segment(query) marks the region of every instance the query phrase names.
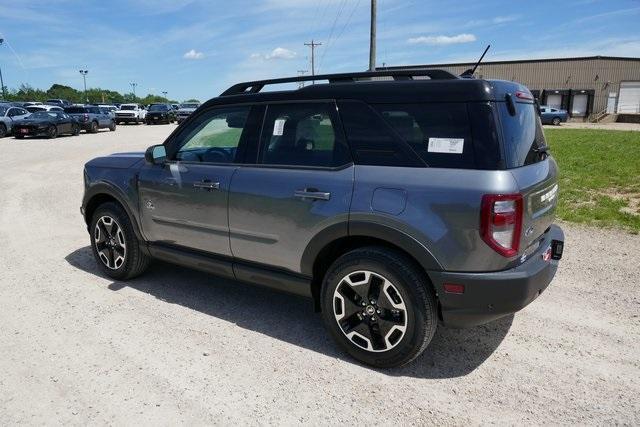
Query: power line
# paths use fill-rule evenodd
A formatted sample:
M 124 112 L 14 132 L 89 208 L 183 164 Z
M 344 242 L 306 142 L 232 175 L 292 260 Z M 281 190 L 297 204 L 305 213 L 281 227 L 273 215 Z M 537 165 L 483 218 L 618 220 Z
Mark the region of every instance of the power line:
M 327 39 L 327 47 L 323 52 L 322 56 L 320 59 L 320 64 L 321 64 L 323 60 L 329 45 L 331 44 L 331 40 L 333 36 L 337 22 L 347 2 L 347 0 L 342 0 L 339 7 L 338 11 L 331 27 L 329 35 Z
M 333 40 L 333 44 L 332 42 L 331 45 L 335 44 L 340 38 L 350 23 L 354 14 L 358 7 L 361 1 L 362 0 L 358 0 L 355 4 L 355 6 L 351 11 L 346 21 L 337 37 Z M 325 49 L 325 53 L 330 47 L 330 43 L 328 43 Z M 324 57 L 324 53 L 319 64 L 319 69 L 322 64 L 322 60 Z

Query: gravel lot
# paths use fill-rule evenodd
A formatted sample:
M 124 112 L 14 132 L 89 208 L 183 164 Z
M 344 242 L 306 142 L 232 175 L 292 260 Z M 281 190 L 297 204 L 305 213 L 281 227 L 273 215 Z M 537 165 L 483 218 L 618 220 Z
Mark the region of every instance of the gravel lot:
M 469 331 L 440 328 L 427 352 L 410 366 L 390 371 L 377 371 L 355 364 L 335 347 L 308 301 L 159 263 L 145 276 L 125 284 L 102 278 L 92 258 L 79 208 L 82 192 L 82 164 L 92 157 L 113 152 L 137 150 L 162 141 L 174 125 L 160 126 L 119 126 L 117 131 L 48 140 L 0 139 L 4 173 L 0 173 L 0 417 L 2 424 L 202 424 L 207 423 L 280 424 L 305 423 L 412 424 L 586 424 L 640 424 L 640 235 L 564 225 L 567 239 L 566 254 L 554 283 L 538 300 L 516 315 Z

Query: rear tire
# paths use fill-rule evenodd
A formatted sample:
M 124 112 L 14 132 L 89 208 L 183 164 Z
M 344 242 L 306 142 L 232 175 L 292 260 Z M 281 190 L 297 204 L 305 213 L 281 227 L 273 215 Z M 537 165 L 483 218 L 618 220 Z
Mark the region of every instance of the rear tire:
M 350 251 L 336 260 L 328 270 L 323 281 L 321 296 L 322 317 L 325 325 L 333 337 L 344 350 L 360 362 L 379 368 L 391 368 L 407 364 L 421 354 L 434 336 L 438 323 L 436 297 L 426 275 L 405 255 L 386 248 L 371 246 Z
M 112 121 L 109 127 L 110 132 L 111 131 L 115 131 L 116 129 L 116 122 L 114 121 Z
M 76 124 L 72 126 L 72 135 L 74 136 L 78 136 L 80 133 L 80 126 Z
M 98 123 L 95 121 L 94 120 L 91 124 L 90 129 L 90 133 L 97 133 L 99 129 Z
M 7 134 L 7 128 L 5 124 L 4 123 L 0 123 L 0 138 L 2 138 L 6 136 Z
M 552 124 L 555 126 L 559 126 L 561 122 L 561 119 L 558 117 L 554 117 L 552 121 Z
M 58 134 L 57 127 L 53 125 L 50 125 L 47 129 L 47 138 L 51 139 L 55 139 L 56 138 Z
M 16 134 L 14 135 L 16 139 L 23 139 L 24 137 L 24 135 L 20 134 Z
M 92 250 L 96 261 L 104 274 L 114 279 L 121 280 L 127 280 L 142 274 L 149 265 L 149 256 L 142 250 L 140 242 L 136 236 L 131 222 L 127 214 L 119 204 L 112 202 L 107 202 L 97 208 L 92 217 L 89 230 Z

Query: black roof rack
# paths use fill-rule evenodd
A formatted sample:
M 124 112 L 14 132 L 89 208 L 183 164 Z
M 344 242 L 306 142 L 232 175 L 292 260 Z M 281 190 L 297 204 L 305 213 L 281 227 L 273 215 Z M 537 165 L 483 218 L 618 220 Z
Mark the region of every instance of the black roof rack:
M 302 76 L 283 78 L 244 82 L 233 85 L 222 93 L 221 96 L 235 95 L 247 93 L 258 93 L 267 85 L 297 82 L 323 80 L 327 80 L 331 83 L 353 82 L 359 79 L 363 79 L 377 77 L 391 77 L 395 80 L 411 80 L 417 76 L 426 76 L 431 79 L 440 80 L 458 79 L 459 77 L 447 71 L 438 69 L 431 69 L 429 70 L 386 70 L 382 71 L 316 75 Z

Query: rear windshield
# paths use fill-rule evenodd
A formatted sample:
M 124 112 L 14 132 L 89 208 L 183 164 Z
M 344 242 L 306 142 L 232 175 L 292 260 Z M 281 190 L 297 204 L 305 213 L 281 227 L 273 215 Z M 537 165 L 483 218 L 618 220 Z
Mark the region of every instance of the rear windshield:
M 69 107 L 65 109 L 65 113 L 66 112 L 70 114 L 79 114 L 87 112 L 87 109 L 84 107 Z
M 149 111 L 168 111 L 168 109 L 169 109 L 167 105 L 153 105 L 149 107 Z
M 516 168 L 532 164 L 543 160 L 546 156 L 538 148 L 545 147 L 546 143 L 539 118 L 533 103 L 526 103 L 518 102 L 514 103 L 515 107 L 515 115 L 510 114 L 506 102 L 497 102 L 497 107 L 500 115 L 500 119 L 503 132 L 504 148 L 507 168 Z

